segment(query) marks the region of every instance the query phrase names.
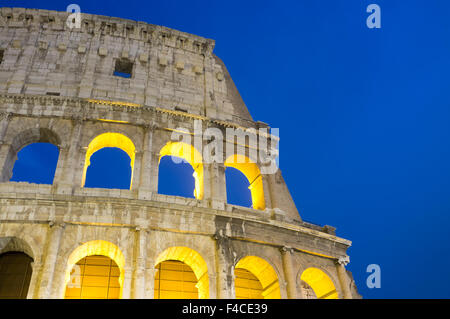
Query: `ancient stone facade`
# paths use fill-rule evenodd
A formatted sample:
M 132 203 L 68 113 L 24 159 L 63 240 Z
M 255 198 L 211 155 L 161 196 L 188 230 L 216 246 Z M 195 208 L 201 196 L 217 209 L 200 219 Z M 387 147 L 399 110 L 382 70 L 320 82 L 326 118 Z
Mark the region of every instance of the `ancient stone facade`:
M 302 221 L 279 170 L 274 174 L 259 175 L 262 204 L 254 209 L 227 204 L 225 184 L 225 164 L 203 163 L 201 176 L 197 176 L 203 190 L 193 199 L 158 194 L 158 167 L 163 148 L 170 143 L 172 132 L 181 126 L 193 131 L 196 120 L 205 128 L 253 128 L 268 127 L 263 123 L 253 121 L 222 61 L 213 54 L 214 41 L 163 27 L 122 19 L 82 14 L 81 27 L 72 29 L 65 24 L 69 13 L 17 8 L 0 8 L 0 254 L 10 251 L 21 251 L 33 259 L 28 298 L 63 298 L 72 266 L 80 259 L 89 255 L 105 255 L 114 260 L 120 268 L 121 298 L 153 298 L 155 266 L 163 260 L 180 260 L 192 268 L 198 280 L 197 287 L 201 298 L 235 298 L 234 269 L 237 264 L 253 273 L 262 282 L 263 296 L 289 298 L 328 297 L 315 289 L 315 282 L 326 278 L 333 289 L 325 292 L 339 298 L 359 298 L 351 275 L 345 268 L 350 241 L 337 237 L 333 227 L 313 225 Z M 86 164 L 93 140 L 107 133 L 114 133 L 124 137 L 134 148 L 127 151 L 133 162 L 132 182 L 129 190 L 83 188 Z M 18 152 L 25 146 L 37 142 L 49 142 L 60 148 L 53 185 L 9 181 Z M 129 68 L 130 78 L 113 75 L 116 67 L 122 62 L 121 68 Z

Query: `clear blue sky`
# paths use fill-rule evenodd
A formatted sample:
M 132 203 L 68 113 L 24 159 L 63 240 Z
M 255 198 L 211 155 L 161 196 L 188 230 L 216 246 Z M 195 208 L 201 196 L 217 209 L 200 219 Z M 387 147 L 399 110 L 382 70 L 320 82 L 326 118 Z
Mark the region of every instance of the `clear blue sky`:
M 347 268 L 353 273 L 363 298 L 449 298 L 450 274 L 450 154 L 450 1 L 354 0 L 238 1 L 130 1 L 76 1 L 84 12 L 132 19 L 165 26 L 216 40 L 215 52 L 225 63 L 254 119 L 262 121 L 281 129 L 280 167 L 302 218 L 316 224 L 337 226 L 337 235 L 352 240 L 354 245 L 348 251 L 351 261 Z M 57 10 L 64 11 L 69 1 L 4 1 L 3 5 Z M 367 29 L 365 22 L 367 17 L 366 6 L 376 2 L 381 8 L 382 29 Z M 366 267 L 370 264 L 379 264 L 381 268 L 381 289 L 369 289 L 366 285 Z

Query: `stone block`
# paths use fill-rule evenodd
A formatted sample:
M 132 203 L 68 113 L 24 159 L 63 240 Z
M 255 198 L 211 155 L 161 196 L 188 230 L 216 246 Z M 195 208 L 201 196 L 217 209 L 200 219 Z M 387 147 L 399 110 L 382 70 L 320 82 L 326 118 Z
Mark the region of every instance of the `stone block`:
M 99 55 L 103 57 L 107 56 L 108 52 L 108 49 L 105 47 L 99 47 L 98 52 Z

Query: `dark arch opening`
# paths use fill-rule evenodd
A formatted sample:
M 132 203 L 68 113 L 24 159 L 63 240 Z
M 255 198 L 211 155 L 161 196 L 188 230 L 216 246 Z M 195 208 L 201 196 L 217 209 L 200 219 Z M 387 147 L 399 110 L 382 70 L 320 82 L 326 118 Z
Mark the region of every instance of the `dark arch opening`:
M 0 299 L 26 299 L 27 297 L 32 271 L 31 263 L 33 262 L 33 259 L 24 253 L 20 252 L 8 252 L 0 255 Z
M 252 208 L 252 201 L 251 192 L 249 188 L 250 184 L 245 175 L 240 171 L 232 167 L 226 167 L 225 172 L 226 181 L 227 199 L 227 203 L 240 206 Z
M 86 181 L 84 187 L 93 188 L 126 189 L 130 189 L 131 177 L 131 160 L 127 153 L 120 149 L 115 147 L 104 147 L 93 154 L 90 159 L 90 165 L 87 170 L 86 175 Z
M 182 158 L 174 156 L 163 156 L 160 161 L 159 165 L 158 184 L 158 193 L 166 195 L 179 196 L 191 198 L 195 198 L 194 194 L 195 184 L 195 180 L 193 176 L 194 170 L 192 166 Z
M 26 146 L 17 153 L 17 160 L 15 161 L 10 181 L 19 182 L 25 182 L 41 184 L 52 184 L 53 182 L 59 155 L 59 151 L 58 147 L 50 143 L 34 143 Z

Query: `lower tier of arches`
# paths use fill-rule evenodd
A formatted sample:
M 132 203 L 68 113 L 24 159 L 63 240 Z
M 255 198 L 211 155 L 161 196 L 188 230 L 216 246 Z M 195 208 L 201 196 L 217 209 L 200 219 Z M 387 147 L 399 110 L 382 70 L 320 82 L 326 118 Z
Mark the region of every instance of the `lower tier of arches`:
M 343 266 L 334 259 L 318 256 L 293 249 L 282 249 L 282 243 L 279 247 L 214 235 L 173 232 L 165 230 L 153 230 L 113 225 L 65 223 L 35 223 L 9 222 L 0 224 L 0 298 L 68 298 L 73 299 L 86 298 L 90 299 L 123 298 L 179 298 L 183 299 L 210 298 L 247 298 L 252 299 L 321 298 L 326 299 L 351 298 L 358 295 L 352 290 L 353 282 Z

